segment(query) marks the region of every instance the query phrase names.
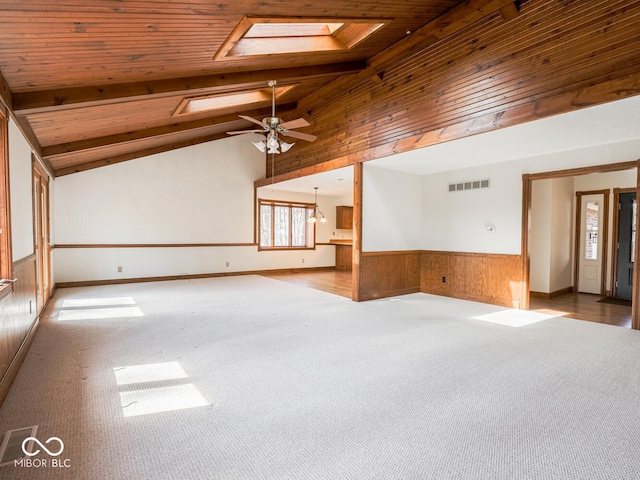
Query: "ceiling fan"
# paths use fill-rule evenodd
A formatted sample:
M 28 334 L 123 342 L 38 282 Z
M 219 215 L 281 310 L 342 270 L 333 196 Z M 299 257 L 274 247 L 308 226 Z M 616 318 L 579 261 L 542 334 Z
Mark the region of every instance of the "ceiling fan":
M 266 84 L 272 88 L 272 116 L 265 118 L 261 121 L 245 115 L 239 115 L 240 118 L 249 121 L 262 127 L 261 131 L 257 129 L 252 130 L 234 131 L 226 132 L 230 135 L 252 133 L 262 133 L 267 135 L 259 142 L 251 142 L 263 153 L 268 148 L 267 153 L 276 154 L 287 151 L 296 143 L 287 143 L 281 140 L 278 135 L 286 136 L 311 142 L 317 140 L 316 136 L 290 130 L 296 128 L 305 127 L 311 125 L 303 118 L 299 118 L 295 120 L 284 122 L 280 118 L 276 116 L 275 99 L 275 88 L 277 84 L 277 80 L 271 80 Z

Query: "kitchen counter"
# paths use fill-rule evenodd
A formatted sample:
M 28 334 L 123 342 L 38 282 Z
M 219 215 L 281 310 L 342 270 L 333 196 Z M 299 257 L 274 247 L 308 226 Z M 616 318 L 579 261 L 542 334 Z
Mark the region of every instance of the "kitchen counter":
M 335 251 L 336 265 L 336 270 L 348 271 L 352 271 L 352 239 L 331 239 L 329 244 L 334 244 L 336 247 Z
M 343 245 L 352 245 L 353 240 L 351 239 L 330 239 L 329 242 L 330 244 Z

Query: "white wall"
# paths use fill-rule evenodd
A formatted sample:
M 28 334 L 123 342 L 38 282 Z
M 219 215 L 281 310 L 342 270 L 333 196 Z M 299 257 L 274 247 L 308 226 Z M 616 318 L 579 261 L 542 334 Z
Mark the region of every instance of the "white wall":
M 422 185 L 420 176 L 408 174 L 372 166 L 365 163 L 363 171 L 363 183 L 362 242 L 363 251 L 377 251 L 416 250 L 420 249 L 421 222 L 419 213 L 422 202 Z
M 575 177 L 575 192 L 586 191 L 619 188 L 635 188 L 636 184 L 636 169 L 605 173 L 584 175 Z M 640 157 L 640 149 L 635 155 Z
M 549 292 L 554 292 L 572 286 L 573 282 L 573 236 L 574 214 L 573 203 L 575 198 L 574 189 L 574 178 L 559 178 L 553 180 L 551 215 L 550 247 L 550 269 Z
M 117 244 L 252 243 L 254 239 L 254 180 L 264 177 L 265 158 L 247 139 L 238 136 L 57 178 L 53 197 L 54 232 L 57 244 Z M 320 246 L 315 250 L 272 252 L 259 252 L 255 246 L 232 246 L 228 247 L 128 248 L 58 248 L 54 255 L 55 282 L 64 282 L 260 270 L 267 269 L 324 266 L 335 265 L 334 246 Z
M 458 252 L 520 254 L 522 196 L 522 167 L 519 162 L 507 162 L 502 164 L 497 164 L 430 175 L 423 177 L 422 228 L 422 249 Z M 448 184 L 483 179 L 490 179 L 490 188 L 452 192 L 448 192 Z M 488 227 L 494 227 L 494 231 L 488 231 Z
M 635 161 L 640 150 L 640 140 L 623 142 L 555 153 L 429 175 L 423 176 L 423 202 L 422 249 L 435 250 L 486 253 L 521 254 L 521 242 L 522 174 L 553 171 L 585 166 Z M 476 190 L 448 193 L 447 188 L 449 183 L 483 178 L 491 178 L 491 188 L 484 190 Z M 576 189 L 597 188 L 598 180 L 586 180 L 580 184 L 576 179 Z M 485 227 L 489 224 L 495 224 L 496 232 L 488 233 Z
M 573 206 L 574 202 L 574 177 L 533 181 L 532 186 L 532 202 L 530 232 L 530 291 L 549 293 L 557 291 L 571 286 L 573 282 L 572 273 L 572 235 L 574 220 Z
M 253 181 L 264 175 L 264 156 L 244 138 L 235 137 L 195 146 L 57 178 L 54 199 L 55 229 L 56 243 L 63 244 L 156 243 L 244 243 L 253 241 Z
M 530 251 L 530 291 L 550 293 L 550 264 L 551 234 L 552 188 L 552 179 L 547 180 L 542 180 L 533 182 L 531 196 L 532 200 L 530 233 L 531 232 L 529 251 Z
M 31 255 L 34 251 L 33 220 L 33 197 L 31 148 L 20 131 L 11 119 L 9 125 L 8 147 L 9 153 L 11 223 L 12 251 L 13 262 Z
M 53 234 L 57 244 L 180 243 L 253 243 L 254 196 L 253 181 L 264 176 L 265 157 L 241 136 L 222 140 L 63 177 L 56 179 L 53 197 Z M 640 142 L 629 141 L 428 175 L 422 177 L 381 168 L 372 163 L 364 164 L 363 251 L 374 251 L 419 249 L 487 253 L 520 254 L 521 241 L 522 174 L 556 170 L 581 166 L 636 160 Z M 102 249 L 57 249 L 54 256 L 55 280 L 59 282 L 109 279 L 334 265 L 334 246 L 320 246 L 314 251 L 258 252 L 256 247 L 234 247 Z M 321 197 L 318 205 L 330 221 L 318 228 L 317 241 L 323 243 L 332 238 L 349 238 L 353 232 L 335 230 L 335 205 L 352 205 L 352 198 Z M 449 183 L 491 178 L 491 188 L 448 193 Z M 544 274 L 549 280 L 548 289 L 566 275 L 566 252 L 549 250 L 548 257 L 562 262 L 562 267 Z M 19 243 L 33 245 L 31 222 L 13 233 L 29 239 Z M 597 188 L 586 178 L 575 188 Z M 312 202 L 312 192 L 303 199 Z M 562 221 L 559 215 L 552 222 Z

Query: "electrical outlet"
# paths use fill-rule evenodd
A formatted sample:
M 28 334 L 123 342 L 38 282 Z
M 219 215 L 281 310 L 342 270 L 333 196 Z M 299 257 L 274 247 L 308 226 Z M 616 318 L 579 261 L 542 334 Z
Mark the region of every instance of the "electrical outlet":
M 442 276 L 442 283 L 446 283 L 446 276 Z
M 117 268 L 117 272 L 120 273 L 124 270 L 123 269 L 122 266 L 118 266 Z
M 230 262 L 228 260 L 225 264 L 226 267 L 229 267 L 230 266 Z

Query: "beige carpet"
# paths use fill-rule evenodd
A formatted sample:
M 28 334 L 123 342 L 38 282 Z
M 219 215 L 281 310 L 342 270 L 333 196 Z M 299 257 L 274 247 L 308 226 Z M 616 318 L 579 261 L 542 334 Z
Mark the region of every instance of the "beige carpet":
M 334 295 L 257 276 L 192 280 L 58 290 L 13 388 L 0 411 L 1 431 L 37 424 L 40 442 L 56 436 L 64 443 L 64 451 L 56 459 L 63 467 L 51 468 L 52 457 L 43 452 L 33 458 L 50 461 L 42 467 L 0 467 L 0 478 L 18 479 L 490 479 L 631 479 L 640 477 L 640 332 L 614 327 L 420 294 L 358 304 Z

